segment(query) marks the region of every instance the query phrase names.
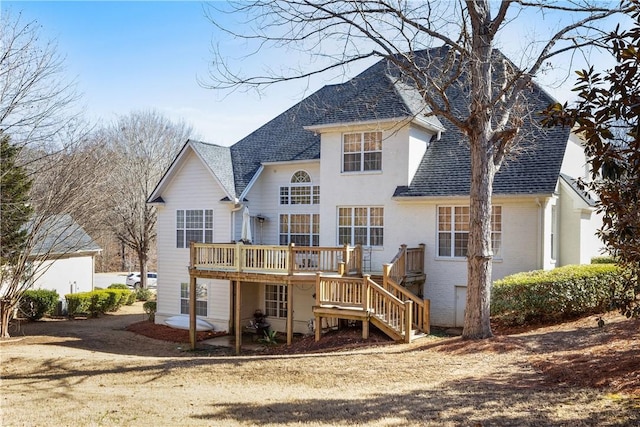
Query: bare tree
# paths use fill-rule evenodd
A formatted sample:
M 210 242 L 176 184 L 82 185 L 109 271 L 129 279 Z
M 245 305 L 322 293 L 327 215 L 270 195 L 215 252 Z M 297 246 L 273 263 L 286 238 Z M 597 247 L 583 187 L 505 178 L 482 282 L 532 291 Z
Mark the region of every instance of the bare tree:
M 145 202 L 168 167 L 180 148 L 192 133 L 192 129 L 183 122 L 175 123 L 155 111 L 142 111 L 119 117 L 112 125 L 104 130 L 103 137 L 109 150 L 111 160 L 110 189 L 108 193 L 108 208 L 110 212 L 109 222 L 119 241 L 135 252 L 139 264 L 141 276 L 141 287 L 146 287 L 148 255 L 156 239 L 156 210 Z
M 95 198 L 96 184 L 104 181 L 99 177 L 93 176 L 87 166 L 93 158 L 101 158 L 95 151 L 78 148 L 83 140 L 84 130 L 81 135 L 66 134 L 70 142 L 63 148 L 56 147 L 51 151 L 41 148 L 23 148 L 21 154 L 23 166 L 18 167 L 25 170 L 32 185 L 29 194 L 29 203 L 33 213 L 24 226 L 26 233 L 24 240 L 12 257 L 4 259 L 0 271 L 0 336 L 5 337 L 9 336 L 8 326 L 14 309 L 19 302 L 24 292 L 47 271 L 55 260 L 68 254 L 90 249 L 93 243 L 81 229 L 80 224 L 100 209 L 99 200 Z M 0 212 L 1 217 L 9 216 L 21 206 L 6 204 L 2 204 Z
M 20 244 L 8 257 L 4 252 L 0 270 L 0 337 L 8 336 L 8 323 L 22 295 L 51 265 L 48 261 L 83 248 L 87 243 L 78 238 L 78 220 L 94 211 L 90 190 L 94 188 L 92 177 L 86 169 L 86 153 L 77 149 L 88 133 L 88 128 L 75 108 L 79 99 L 73 82 L 66 79 L 63 59 L 58 53 L 55 43 L 41 40 L 37 22 L 24 23 L 20 16 L 4 10 L 0 22 L 0 131 L 11 139 L 11 144 L 19 148 L 20 154 L 12 167 L 3 168 L 0 178 L 3 188 L 10 183 L 12 170 L 23 170 L 31 184 L 28 197 L 30 217 L 24 219 Z M 22 207 L 16 204 L 4 203 L 0 207 L 0 221 L 16 214 Z
M 229 43 L 239 40 L 246 44 L 243 49 L 255 55 L 272 48 L 310 54 L 308 66 L 298 67 L 279 66 L 258 72 L 251 68 L 249 76 L 238 73 L 231 61 L 235 53 L 222 51 L 223 42 L 215 48 L 208 87 L 219 89 L 260 88 L 288 80 L 307 79 L 319 74 L 344 69 L 354 62 L 369 58 L 381 58 L 388 62 L 400 79 L 414 86 L 421 94 L 431 114 L 446 118 L 468 138 L 471 159 L 467 299 L 463 336 L 467 338 L 486 338 L 492 335 L 490 324 L 490 293 L 492 280 L 491 219 L 492 189 L 495 175 L 506 157 L 521 141 L 522 112 L 527 112 L 525 91 L 534 77 L 559 55 L 593 45 L 602 34 L 594 24 L 630 6 L 625 3 L 613 9 L 597 1 L 577 0 L 560 3 L 545 1 L 504 1 L 474 0 L 451 2 L 421 1 L 310 1 L 302 0 L 270 1 L 239 2 L 231 6 L 209 6 L 208 17 L 218 29 L 230 36 Z M 534 12 L 540 20 L 549 12 L 560 13 L 568 23 L 548 34 L 544 42 L 533 43 L 526 49 L 529 59 L 521 69 L 495 51 L 501 33 L 507 25 L 522 25 L 527 11 Z M 461 110 L 449 97 L 449 88 L 462 82 L 467 86 L 468 106 Z M 444 46 L 447 54 L 433 59 L 417 53 L 430 46 Z M 226 26 L 235 16 L 240 20 L 236 27 Z M 277 55 L 278 61 L 285 55 Z
M 55 42 L 41 40 L 39 24 L 35 21 L 25 23 L 20 14 L 15 14 L 4 9 L 0 19 L 0 130 L 11 137 L 14 144 L 24 145 L 28 143 L 34 145 L 49 144 L 60 131 L 68 127 L 79 115 L 78 111 L 74 110 L 80 97 L 76 90 L 74 81 L 67 78 L 64 66 L 64 59 L 58 52 Z

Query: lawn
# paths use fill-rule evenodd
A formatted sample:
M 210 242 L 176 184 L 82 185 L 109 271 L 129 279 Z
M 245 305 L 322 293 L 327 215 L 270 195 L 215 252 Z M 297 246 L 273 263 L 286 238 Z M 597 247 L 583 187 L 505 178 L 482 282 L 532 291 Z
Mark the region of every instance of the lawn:
M 12 340 L 0 342 L 3 426 L 95 425 L 214 426 L 284 425 L 307 426 L 352 425 L 381 426 L 427 425 L 440 426 L 604 426 L 640 424 L 640 371 L 638 367 L 639 322 L 608 314 L 604 328 L 599 328 L 592 317 L 556 326 L 523 331 L 505 331 L 489 341 L 463 341 L 458 338 L 430 337 L 408 344 L 342 345 L 341 350 L 315 349 L 313 353 L 285 352 L 281 354 L 249 353 L 234 357 L 232 349 L 206 348 L 191 353 L 184 344 L 149 338 L 126 330 L 127 326 L 144 320 L 140 303 L 99 319 L 39 322 L 20 325 Z

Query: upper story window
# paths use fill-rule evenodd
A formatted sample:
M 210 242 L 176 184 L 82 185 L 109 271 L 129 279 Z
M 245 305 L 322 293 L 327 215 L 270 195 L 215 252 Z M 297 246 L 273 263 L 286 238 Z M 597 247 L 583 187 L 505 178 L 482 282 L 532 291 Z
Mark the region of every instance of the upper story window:
M 306 204 L 320 204 L 320 187 L 312 185 L 311 177 L 306 171 L 297 171 L 292 176 L 289 186 L 284 186 L 280 187 L 280 204 L 283 205 Z
M 280 214 L 279 239 L 280 245 L 287 245 L 290 243 L 300 246 L 319 246 L 319 214 Z
M 382 171 L 382 132 L 360 132 L 358 133 L 349 133 L 343 135 L 343 157 L 342 172 Z
M 468 206 L 440 206 L 438 209 L 438 257 L 466 257 L 468 250 L 469 228 L 470 215 Z M 492 246 L 492 250 L 495 258 L 501 258 L 502 254 L 501 250 L 502 234 L 502 213 L 501 206 L 492 206 L 491 223 L 492 230 L 491 234 Z
M 342 245 L 344 244 L 355 245 L 359 244 L 365 246 L 382 246 L 384 234 L 384 207 L 340 207 L 338 210 L 338 244 Z
M 213 243 L 213 209 L 200 210 L 176 210 L 176 248 L 188 248 L 190 242 L 203 243 Z

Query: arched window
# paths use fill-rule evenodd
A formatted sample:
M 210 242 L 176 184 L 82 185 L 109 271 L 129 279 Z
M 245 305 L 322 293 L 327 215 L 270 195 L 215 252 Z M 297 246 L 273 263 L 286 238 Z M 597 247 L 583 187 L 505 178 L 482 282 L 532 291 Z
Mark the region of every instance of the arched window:
M 307 183 L 311 183 L 311 178 L 307 172 L 305 171 L 297 171 L 292 175 L 291 182 L 292 184 Z
M 312 185 L 312 181 L 310 175 L 305 171 L 299 170 L 292 175 L 289 186 L 284 186 L 280 187 L 280 204 L 283 205 L 310 204 L 320 204 L 320 193 L 319 186 Z

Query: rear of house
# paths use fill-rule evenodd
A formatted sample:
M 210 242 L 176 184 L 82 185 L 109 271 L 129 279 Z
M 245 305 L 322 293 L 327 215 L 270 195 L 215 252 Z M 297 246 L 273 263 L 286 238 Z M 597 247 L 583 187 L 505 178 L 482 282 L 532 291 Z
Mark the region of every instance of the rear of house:
M 430 321 L 432 325 L 459 326 L 463 319 L 466 290 L 469 201 L 469 153 L 464 136 L 446 120 L 430 115 L 427 106 L 415 102 L 418 94 L 386 74 L 386 64 L 377 64 L 345 84 L 324 87 L 229 148 L 189 140 L 150 198 L 158 208 L 158 323 L 170 316 L 189 313 L 189 282 L 196 280 L 196 312 L 223 331 L 248 324 L 257 309 L 266 314 L 273 329 L 307 333 L 318 324 L 318 285 L 314 277 L 295 274 L 320 269 L 319 253 L 336 253 L 337 262 L 351 262 L 349 254 L 356 254 L 359 274 L 370 274 L 373 281 L 386 281 L 385 268 L 396 267 L 401 255 L 421 253 L 420 270 L 411 276 L 403 263 L 402 285 L 421 301 L 430 300 Z M 522 146 L 526 148 L 503 165 L 494 184 L 492 219 L 493 273 L 496 278 L 522 271 L 588 262 L 601 248 L 593 233 L 600 223 L 591 200 L 576 187 L 575 179 L 586 176 L 586 161 L 579 139 L 564 128 L 541 129 L 531 115 L 525 118 Z M 243 212 L 248 208 L 252 245 L 269 246 L 268 257 L 282 254 L 281 270 L 247 270 L 248 260 L 243 258 L 245 271 L 229 273 L 230 265 L 218 263 L 222 249 L 245 256 L 255 249 L 234 249 L 223 245 L 243 240 Z M 211 244 L 208 268 L 199 270 L 188 242 Z M 545 93 L 535 86 L 528 98 L 540 108 L 552 101 Z M 302 260 L 300 250 L 291 249 L 291 244 L 298 248 L 310 248 Z M 205 247 L 197 250 L 204 257 Z

